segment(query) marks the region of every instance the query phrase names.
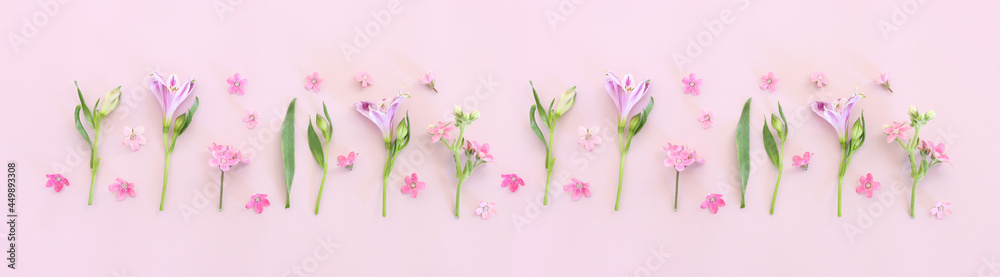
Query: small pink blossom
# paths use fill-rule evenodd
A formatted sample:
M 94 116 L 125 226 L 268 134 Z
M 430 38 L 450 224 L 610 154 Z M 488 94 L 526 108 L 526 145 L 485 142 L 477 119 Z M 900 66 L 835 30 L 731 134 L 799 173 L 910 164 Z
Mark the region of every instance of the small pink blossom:
M 950 209 L 950 202 L 945 202 L 937 201 L 934 203 L 934 207 L 930 210 L 930 214 L 935 216 L 939 219 L 944 219 L 945 215 L 947 214 L 949 215 L 953 213 Z
M 312 90 L 315 92 L 319 92 L 320 90 L 320 86 L 323 82 L 323 79 L 319 77 L 318 72 L 315 72 L 311 75 L 307 75 L 305 87 L 308 90 Z
M 681 172 L 694 163 L 704 164 L 705 160 L 697 156 L 696 151 L 685 146 L 675 145 L 668 143 L 669 145 L 662 148 L 667 152 L 668 158 L 664 160 L 664 165 L 667 167 L 672 167 Z
M 248 163 L 250 159 L 243 158 L 241 152 L 233 147 L 229 146 L 221 145 L 214 143 L 208 148 L 212 153 L 213 158 L 209 159 L 209 165 L 212 167 L 217 167 L 226 172 L 230 170 L 234 166 L 240 163 Z
M 590 187 L 589 183 L 585 183 L 575 178 L 571 178 L 571 183 L 564 185 L 564 190 L 568 192 L 572 192 L 572 200 L 575 201 L 582 199 L 585 195 L 587 198 L 591 197 L 591 192 L 589 188 Z
M 904 141 L 908 139 L 906 132 L 911 128 L 905 124 L 907 123 L 897 121 L 890 125 L 884 125 L 883 132 L 888 135 L 887 140 L 888 144 L 892 142 L 897 138 Z
M 600 130 L 600 126 L 592 126 L 591 128 L 587 128 L 583 126 L 579 126 L 578 131 L 580 137 L 577 144 L 582 146 L 589 151 L 594 151 L 595 145 L 599 145 L 603 143 L 603 139 L 599 136 Z
M 128 126 L 124 126 L 123 133 L 125 137 L 123 141 L 123 145 L 129 146 L 132 151 L 138 151 L 141 145 L 145 145 L 147 141 L 146 137 L 141 134 L 144 132 L 144 127 L 140 125 L 133 129 Z
M 881 186 L 879 182 L 875 182 L 872 174 L 868 173 L 867 175 L 860 178 L 860 185 L 856 189 L 857 194 L 865 194 L 866 197 L 871 198 L 876 190 L 880 190 Z
M 261 124 L 260 119 L 259 121 L 260 113 L 257 111 L 246 110 L 246 114 L 243 120 L 247 125 L 247 129 L 252 129 Z
M 773 72 L 769 72 L 768 74 L 761 77 L 760 89 L 763 90 L 769 90 L 770 92 L 774 92 L 776 88 L 776 84 L 780 81 L 776 78 L 775 79 Z
M 682 78 L 682 82 L 684 85 L 684 90 L 685 94 L 692 94 L 696 96 L 700 94 L 700 86 L 702 82 L 702 79 L 697 79 L 694 73 L 690 73 L 688 77 Z
M 241 96 L 244 95 L 244 87 L 246 84 L 247 79 L 242 79 L 239 73 L 235 73 L 234 77 L 227 78 L 227 83 L 230 85 L 229 90 L 229 94 L 236 94 Z
M 491 162 L 494 160 L 493 156 L 489 153 L 490 147 L 488 143 L 480 144 L 476 141 L 466 140 L 466 144 L 463 147 L 464 150 L 471 155 L 474 155 L 478 159 L 484 162 Z
M 950 163 L 950 158 L 945 152 L 946 148 L 943 143 L 935 143 L 931 141 L 925 140 L 921 140 L 921 144 L 918 148 L 924 156 L 929 155 L 934 160 L 946 163 Z
M 115 178 L 116 182 L 109 186 L 109 191 L 115 192 L 117 195 L 117 200 L 120 201 L 125 200 L 127 196 L 135 197 L 136 196 L 133 183 L 126 182 L 126 181 L 120 178 Z
M 46 183 L 46 187 L 54 187 L 55 192 L 60 192 L 64 186 L 68 186 L 70 185 L 69 181 L 60 174 L 45 174 L 48 179 Z
M 270 203 L 267 198 L 267 194 L 258 194 L 251 195 L 250 199 L 245 206 L 246 209 L 252 209 L 259 214 L 262 213 L 264 207 L 269 207 Z
M 813 155 L 813 153 L 807 151 L 800 156 L 798 155 L 793 156 L 793 166 L 800 167 L 808 171 L 808 167 L 810 162 Z
M 419 81 L 423 84 L 434 91 L 435 93 L 439 93 L 438 92 L 435 85 L 436 78 L 434 72 L 430 72 L 425 74 L 423 78 Z
M 348 170 L 352 170 L 356 159 L 358 155 L 359 154 L 352 151 L 347 156 L 341 155 L 338 158 L 338 162 L 337 166 L 344 167 L 348 169 Z
M 429 133 L 432 134 L 432 143 L 436 143 L 438 141 L 443 138 L 447 140 L 452 138 L 451 133 L 456 127 L 451 125 L 453 122 L 446 122 L 440 121 L 435 125 L 429 125 L 428 130 Z
M 877 83 L 885 89 L 893 93 L 893 92 L 890 86 L 890 75 L 888 72 L 884 72 L 880 74 L 878 79 L 875 79 L 876 84 Z
M 715 125 L 714 119 L 716 114 L 713 111 L 703 110 L 701 112 L 701 117 L 699 117 L 698 121 L 702 123 L 702 125 L 703 129 L 707 129 Z
M 721 194 L 710 194 L 706 196 L 706 200 L 699 206 L 703 209 L 707 208 L 714 214 L 718 212 L 718 208 L 723 207 L 726 205 L 723 199 Z
M 816 71 L 813 71 L 812 75 L 810 77 L 810 81 L 816 83 L 817 88 L 822 88 L 828 84 L 828 81 L 824 73 Z
M 495 208 L 495 202 L 490 202 L 482 201 L 479 205 L 479 207 L 475 210 L 476 214 L 480 216 L 484 219 L 489 219 L 490 216 L 498 214 Z
M 401 187 L 401 192 L 405 194 L 410 194 L 411 198 L 416 198 L 418 194 L 418 190 L 423 190 L 425 187 L 425 183 L 419 181 L 416 173 L 413 173 L 409 176 L 404 176 L 404 186 Z
M 519 186 L 524 186 L 525 184 L 522 178 L 521 178 L 516 174 L 501 174 L 502 179 L 501 187 L 509 187 L 511 192 L 515 192 Z
M 363 71 L 359 71 L 356 75 L 355 77 L 355 81 L 360 83 L 362 88 L 366 88 L 372 84 L 372 79 L 369 74 L 369 73 Z

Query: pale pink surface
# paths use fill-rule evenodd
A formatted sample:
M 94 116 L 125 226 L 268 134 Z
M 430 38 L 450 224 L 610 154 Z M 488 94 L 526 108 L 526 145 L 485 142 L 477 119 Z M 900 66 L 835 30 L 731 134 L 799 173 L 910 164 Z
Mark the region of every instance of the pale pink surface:
M 885 40 L 879 30 L 906 1 L 752 1 L 748 2 L 634 1 L 402 1 L 389 23 L 348 61 L 339 49 L 385 8 L 387 1 L 244 1 L 219 17 L 211 1 L 69 1 L 15 53 L 7 38 L 50 1 L 9 1 L 0 10 L 4 39 L 0 46 L 0 159 L 18 161 L 18 270 L 0 268 L 1 276 L 266 276 L 280 276 L 295 269 L 316 276 L 645 276 L 788 276 L 968 276 L 996 274 L 986 261 L 1000 259 L 1000 219 L 995 181 L 998 131 L 994 119 L 1000 95 L 991 90 L 1000 70 L 998 1 L 947 2 L 927 1 Z M 403 175 L 416 172 L 430 185 L 417 199 L 389 190 L 387 218 L 381 218 L 381 174 L 385 151 L 377 128 L 354 109 L 353 102 L 394 96 L 402 83 L 414 97 L 400 106 L 411 113 L 413 137 L 390 178 L 390 189 L 398 189 Z M 148 74 L 153 69 L 199 80 L 194 92 L 202 106 L 173 153 L 165 211 L 157 212 L 163 169 L 160 107 L 148 90 Z M 621 211 L 613 212 L 618 168 L 615 110 L 604 88 L 605 70 L 651 79 L 655 108 L 627 157 Z M 909 104 L 938 113 L 920 135 L 946 145 L 954 166 L 935 167 L 917 186 L 917 219 L 909 219 L 909 167 L 899 145 L 884 143 L 881 124 L 905 119 Z M 453 216 L 456 177 L 449 151 L 432 143 L 421 127 L 448 119 L 454 103 L 481 110 L 482 117 L 466 131 L 469 138 L 490 142 L 496 163 L 482 166 L 464 183 L 459 220 Z M 841 153 L 832 127 L 808 109 L 808 102 L 848 96 L 859 82 L 868 96 L 856 106 L 855 118 L 863 108 L 868 121 L 868 140 L 855 155 L 845 181 L 842 218 L 835 217 L 837 167 Z M 578 85 L 577 107 L 559 119 L 556 129 L 556 161 L 548 207 L 536 202 L 545 184 L 544 147 L 528 126 L 527 109 L 533 102 L 527 80 L 535 80 L 541 99 L 552 99 L 569 86 Z M 78 80 L 89 102 L 122 84 L 122 103 L 103 123 L 99 148 L 101 161 L 93 207 L 85 205 L 89 187 L 88 149 L 68 116 L 78 102 L 72 80 Z M 322 112 L 321 101 L 326 101 L 335 127 L 331 153 L 362 152 L 372 158 L 359 159 L 353 171 L 330 170 L 319 216 L 312 214 L 322 170 L 309 154 L 305 131 L 308 115 Z M 779 99 L 790 122 L 785 157 L 808 150 L 816 154 L 808 171 L 785 169 L 779 194 L 780 212 L 767 214 L 776 174 L 761 145 L 762 115 L 776 112 Z M 296 174 L 291 209 L 283 209 L 285 194 L 277 132 L 289 100 L 298 97 Z M 751 149 L 754 160 L 745 209 L 740 209 L 733 134 L 743 102 L 752 96 Z M 672 211 L 674 171 L 662 166 L 664 141 L 697 142 L 699 155 L 713 161 L 682 175 L 681 210 Z M 204 146 L 214 141 L 235 145 L 255 163 L 226 174 L 225 211 L 217 211 L 218 170 L 204 165 L 210 155 Z M 728 22 L 691 63 L 677 68 L 671 55 L 681 53 L 725 11 Z M 590 153 L 576 144 L 576 126 L 601 125 L 605 142 Z M 677 82 L 692 71 L 711 83 L 711 92 L 691 98 L 678 91 Z M 148 144 L 135 153 L 119 144 L 123 126 L 145 125 Z M 884 187 L 871 199 L 853 193 L 857 176 L 870 172 L 878 175 Z M 590 182 L 593 198 L 574 202 L 561 188 L 573 176 Z M 223 81 L 235 72 L 254 77 L 252 92 L 234 98 Z M 122 202 L 104 188 L 118 176 L 136 184 L 137 197 Z M 496 186 L 497 175 L 516 171 L 529 185 L 514 193 Z M 253 193 L 267 193 L 273 205 L 261 214 L 241 208 Z M 721 193 L 729 204 L 716 214 L 697 208 L 708 193 Z M 758 89 L 759 77 L 770 70 L 780 75 L 781 86 L 775 94 Z M 58 193 L 44 186 L 46 173 L 62 173 L 74 183 Z M 449 81 L 439 83 L 437 96 L 417 81 L 429 69 Z M 955 213 L 940 221 L 929 213 L 936 200 L 950 200 Z M 249 131 L 238 119 L 248 109 L 261 111 L 263 124 Z M 484 221 L 473 212 L 484 199 L 497 203 L 499 213 Z M 351 77 L 362 69 L 379 78 L 380 85 L 362 89 Z M 303 89 L 304 78 L 317 70 L 326 81 L 319 93 Z M 703 108 L 717 112 L 716 126 L 704 131 L 695 119 Z M 545 13 L 558 13 L 563 2 L 576 6 L 553 30 Z M 819 91 L 807 76 L 818 67 L 832 80 Z M 884 71 L 892 72 L 893 95 L 871 80 Z

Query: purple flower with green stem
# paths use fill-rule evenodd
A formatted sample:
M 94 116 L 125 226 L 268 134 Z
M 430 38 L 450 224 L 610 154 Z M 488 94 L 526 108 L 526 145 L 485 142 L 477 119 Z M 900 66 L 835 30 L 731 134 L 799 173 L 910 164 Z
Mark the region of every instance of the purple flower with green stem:
M 332 137 L 332 121 L 327 110 L 327 106 L 323 102 L 323 112 L 322 117 L 319 113 L 315 115 L 315 127 L 310 119 L 307 135 L 309 143 L 309 147 L 312 154 L 317 163 L 321 166 L 323 171 L 314 214 L 318 215 L 320 205 L 330 160 L 327 155 L 330 151 L 329 147 Z M 315 129 L 319 129 L 318 133 Z
M 950 163 L 950 158 L 944 153 L 945 149 L 944 144 L 936 144 L 930 141 L 920 139 L 919 134 L 923 126 L 937 115 L 934 111 L 929 111 L 925 113 L 920 113 L 916 107 L 910 105 L 909 112 L 910 121 L 909 124 L 910 128 L 903 127 L 901 123 L 895 123 L 892 125 L 886 125 L 883 132 L 889 136 L 889 144 L 893 141 L 897 142 L 903 149 L 907 153 L 911 167 L 911 171 L 910 175 L 913 180 L 911 195 L 910 216 L 914 218 L 916 185 L 926 175 L 930 168 L 943 163 Z M 908 140 L 905 131 L 911 129 L 915 132 Z
M 168 178 L 171 152 L 172 154 L 177 139 L 190 125 L 198 106 L 199 102 L 197 96 L 194 102 L 187 112 L 179 115 L 175 118 L 174 114 L 181 104 L 192 94 L 195 80 L 191 79 L 183 83 L 180 82 L 178 77 L 174 74 L 165 79 L 157 72 L 151 72 L 150 87 L 152 92 L 160 105 L 163 112 L 163 127 L 164 147 L 166 154 L 165 158 L 163 187 L 162 189 L 159 210 L 163 211 Z
M 854 93 L 850 98 L 840 98 L 833 102 L 817 101 L 811 103 L 811 108 L 815 113 L 823 118 L 833 126 L 837 133 L 842 151 L 842 160 L 839 167 L 838 184 L 838 207 L 837 212 L 839 218 L 841 215 L 841 204 L 843 180 L 849 164 L 854 152 L 858 150 L 865 140 L 865 121 L 863 113 L 855 122 L 849 133 L 847 124 L 851 113 L 857 101 L 865 96 L 861 93 L 857 92 L 857 87 Z
M 463 111 L 461 107 L 455 106 L 453 111 L 455 121 L 454 125 L 458 128 L 459 134 L 453 138 L 445 137 L 439 140 L 452 152 L 455 165 L 455 175 L 458 180 L 456 193 L 455 210 L 455 214 L 456 218 L 460 217 L 460 200 L 462 186 L 464 182 L 473 172 L 476 167 L 493 161 L 489 144 L 485 143 L 481 144 L 471 140 L 466 140 L 464 136 L 466 128 L 481 116 L 477 110 L 470 113 Z M 428 131 L 432 136 L 437 135 L 437 130 L 436 126 L 432 125 L 428 127 Z
M 89 199 L 87 204 L 92 206 L 94 189 L 94 184 L 98 168 L 101 160 L 96 154 L 100 128 L 104 118 L 114 110 L 119 104 L 121 95 L 120 86 L 113 89 L 101 99 L 94 103 L 93 110 L 89 108 L 83 96 L 78 84 L 74 82 L 77 89 L 80 105 L 76 106 L 74 111 L 75 123 L 75 127 L 88 143 L 91 149 L 91 154 L 89 164 L 92 174 Z M 93 132 L 93 139 L 87 132 L 81 120 L 81 113 Z M 97 105 L 102 104 L 102 99 L 104 102 L 100 107 Z M 57 192 L 61 187 L 59 185 Z
M 629 150 L 632 139 L 644 126 L 653 107 L 654 101 L 651 96 L 646 107 L 639 113 L 634 115 L 628 119 L 632 109 L 646 94 L 650 83 L 648 79 L 639 83 L 631 74 L 626 74 L 623 78 L 619 78 L 615 73 L 608 71 L 605 86 L 606 89 L 613 101 L 618 111 L 618 139 L 620 151 L 620 159 L 619 178 L 617 196 L 615 204 L 615 211 L 619 209 L 623 179 L 624 167 L 624 160 L 626 155 Z
M 406 147 L 410 139 L 410 121 L 408 115 L 401 120 L 394 128 L 393 123 L 394 117 L 401 102 L 410 96 L 403 92 L 401 87 L 399 92 L 395 97 L 389 98 L 385 98 L 377 102 L 367 101 L 362 101 L 355 104 L 357 111 L 372 121 L 379 129 L 383 136 L 384 142 L 387 152 L 387 158 L 383 173 L 382 202 L 382 216 L 386 217 L 386 195 L 388 178 L 398 153 Z M 395 129 L 395 133 L 390 132 Z
M 530 125 L 533 131 L 545 146 L 546 152 L 545 166 L 547 171 L 546 178 L 546 183 L 544 191 L 543 206 L 547 204 L 549 188 L 552 173 L 554 166 L 555 158 L 552 152 L 553 146 L 555 129 L 558 118 L 570 110 L 575 105 L 575 98 L 577 94 L 575 85 L 568 89 L 561 94 L 560 98 L 552 100 L 547 108 L 541 104 L 537 92 L 533 86 L 533 82 L 529 81 L 533 93 L 535 104 L 531 106 L 529 111 Z M 549 132 L 548 142 L 539 127 L 536 120 L 536 112 Z M 593 143 L 591 143 L 589 149 L 592 149 Z

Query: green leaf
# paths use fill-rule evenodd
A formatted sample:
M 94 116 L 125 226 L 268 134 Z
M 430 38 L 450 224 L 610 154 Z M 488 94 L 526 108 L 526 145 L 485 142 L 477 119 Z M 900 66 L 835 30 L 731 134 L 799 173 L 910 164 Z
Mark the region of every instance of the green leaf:
M 175 136 L 180 136 L 189 127 L 192 120 L 196 112 L 199 105 L 199 99 L 197 96 L 192 106 L 185 115 L 184 123 L 180 126 L 175 126 Z
M 332 138 L 333 129 L 332 122 L 331 118 L 328 112 L 327 106 L 325 105 L 325 101 L 321 104 L 323 105 L 323 109 L 324 115 L 327 121 L 330 125 L 330 131 L 327 136 L 325 133 L 326 137 L 325 138 L 328 143 Z
M 654 105 L 654 98 L 650 96 L 650 100 L 646 107 L 643 110 L 640 117 L 638 124 L 632 133 L 632 136 L 636 135 L 643 128 L 647 121 L 652 109 Z
M 543 134 L 540 130 L 536 122 L 536 118 L 535 116 L 536 110 L 536 106 L 532 105 L 529 112 L 530 125 L 532 129 L 545 146 L 547 152 L 548 148 L 548 144 L 547 144 Z
M 553 106 L 556 99 L 553 99 L 550 103 L 549 108 L 548 106 L 547 114 L 549 117 L 547 121 L 546 126 L 550 128 L 554 127 L 555 120 L 556 120 L 558 116 L 554 113 Z
M 779 155 L 776 142 L 768 126 L 768 123 L 765 118 L 763 129 L 763 142 L 767 153 L 772 163 L 777 167 L 779 164 Z
M 292 186 L 295 168 L 294 147 L 294 129 L 295 105 L 297 98 L 293 98 L 287 109 L 281 131 L 281 144 L 283 164 L 286 186 L 286 208 L 290 208 L 290 191 Z
M 98 107 L 99 104 L 101 100 L 100 97 L 95 103 L 93 108 L 91 111 L 94 113 L 92 114 L 94 122 L 92 124 L 93 129 L 97 129 L 97 125 L 99 125 L 98 123 L 103 119 L 103 115 L 99 112 Z
M 74 83 L 76 86 L 78 92 L 78 96 L 80 101 L 80 106 L 82 107 L 83 113 L 87 121 L 87 122 L 91 124 L 91 126 L 96 128 L 96 123 L 93 119 L 93 117 L 91 111 L 85 101 L 81 91 L 79 88 L 78 84 L 75 80 Z
M 85 139 L 92 148 L 93 145 L 89 137 L 89 135 L 83 126 L 81 121 L 80 118 L 81 106 L 77 105 L 74 112 L 75 122 L 75 124 L 76 128 L 79 132 Z
M 749 116 L 750 106 L 752 98 L 749 98 L 746 102 L 742 110 L 741 116 L 738 123 L 736 133 L 736 138 L 738 162 L 742 189 L 741 204 L 741 208 L 745 208 L 745 198 L 750 168 L 749 137 Z
M 779 110 L 779 114 L 783 123 L 784 131 L 781 136 L 780 140 L 784 143 L 786 140 L 788 132 L 789 134 L 788 122 L 783 112 L 782 106 L 781 105 L 779 100 L 778 104 Z
M 528 82 L 531 86 L 534 98 L 536 108 L 541 118 L 544 123 L 548 124 L 548 117 L 546 113 L 542 108 L 544 106 L 542 106 L 537 93 L 531 81 Z M 545 126 L 549 127 L 548 125 Z
M 324 156 L 322 143 L 319 137 L 314 129 L 311 119 L 309 119 L 309 126 L 307 130 L 308 141 L 310 150 L 314 158 L 320 166 L 325 166 Z

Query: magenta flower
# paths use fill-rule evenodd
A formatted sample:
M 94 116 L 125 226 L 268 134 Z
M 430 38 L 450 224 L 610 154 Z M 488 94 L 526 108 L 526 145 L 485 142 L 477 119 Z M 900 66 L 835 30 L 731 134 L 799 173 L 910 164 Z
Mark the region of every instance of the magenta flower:
M 841 143 L 847 141 L 848 122 L 852 110 L 855 104 L 863 95 L 856 92 L 852 96 L 846 99 L 842 98 L 838 99 L 832 103 L 823 101 L 815 101 L 810 104 L 812 110 L 823 118 L 835 128 Z
M 129 146 L 132 151 L 138 151 L 141 145 L 146 145 L 147 139 L 142 134 L 144 131 L 144 127 L 140 125 L 133 129 L 128 126 L 124 126 L 123 133 L 125 137 L 123 141 L 123 145 Z
M 594 151 L 595 145 L 599 145 L 603 143 L 603 141 L 599 134 L 600 132 L 600 126 L 592 126 L 591 128 L 587 128 L 583 126 L 579 126 L 578 133 L 580 137 L 577 144 L 582 146 L 589 151 Z
M 390 139 L 390 132 L 393 128 L 392 123 L 396 112 L 400 104 L 404 99 L 409 98 L 409 95 L 400 91 L 394 98 L 384 98 L 378 102 L 364 101 L 360 101 L 355 104 L 357 111 L 368 118 L 377 125 L 386 141 Z
M 230 170 L 234 166 L 240 163 L 248 163 L 250 159 L 243 158 L 241 152 L 233 147 L 212 143 L 212 146 L 209 146 L 209 149 L 212 153 L 213 158 L 209 159 L 209 165 L 212 167 L 217 167 L 226 172 Z
M 895 122 L 891 125 L 884 125 L 883 132 L 888 135 L 887 140 L 888 144 L 892 142 L 898 138 L 899 140 L 904 141 L 908 139 L 906 132 L 911 128 L 904 122 Z
M 800 167 L 808 171 L 808 167 L 812 157 L 813 153 L 807 151 L 801 156 L 797 155 L 793 156 L 793 166 Z
M 355 77 L 355 81 L 360 83 L 362 88 L 366 88 L 370 85 L 372 84 L 372 80 L 369 74 L 368 73 L 363 71 L 359 71 L 356 75 Z
M 259 214 L 262 213 L 264 207 L 269 207 L 270 203 L 267 198 L 267 194 L 258 194 L 251 195 L 251 200 L 246 203 L 245 208 L 248 209 L 252 209 Z
M 776 78 L 775 79 L 773 72 L 769 72 L 768 74 L 761 77 L 760 89 L 763 90 L 769 90 L 770 92 L 774 92 L 776 88 L 776 84 L 780 81 Z
M 126 181 L 120 178 L 116 178 L 116 182 L 109 186 L 109 191 L 115 192 L 117 195 L 117 200 L 120 201 L 125 200 L 127 196 L 135 197 L 136 196 L 133 183 L 126 182 Z
M 46 187 L 54 187 L 55 192 L 60 192 L 64 186 L 69 186 L 70 184 L 67 179 L 66 179 L 60 174 L 45 174 L 48 179 L 46 183 Z
M 440 121 L 435 125 L 431 125 L 428 127 L 428 131 L 432 136 L 432 143 L 436 143 L 443 138 L 447 140 L 451 139 L 452 137 L 450 132 L 454 130 L 457 127 L 451 126 L 452 122 L 446 122 Z
M 890 86 L 890 76 L 888 72 L 882 72 L 877 80 L 876 78 L 875 81 L 877 83 L 885 89 L 893 93 L 893 92 Z
M 921 140 L 921 144 L 918 148 L 925 156 L 929 154 L 933 161 L 934 160 L 941 162 L 947 163 L 951 162 L 949 156 L 945 153 L 946 147 L 943 143 L 939 143 L 935 144 L 934 142 L 926 140 Z
M 564 190 L 568 192 L 572 192 L 572 200 L 575 201 L 580 200 L 583 196 L 591 197 L 591 192 L 589 188 L 590 187 L 589 183 L 585 183 L 575 178 L 571 178 L 571 183 L 565 185 Z
M 194 80 L 190 79 L 182 84 L 175 74 L 171 74 L 168 79 L 164 79 L 158 72 L 151 72 L 150 88 L 161 107 L 164 113 L 164 124 L 166 125 L 170 123 L 176 110 L 182 102 L 190 96 L 194 86 Z
M 860 177 L 860 185 L 856 189 L 857 194 L 865 194 L 866 197 L 871 198 L 875 190 L 880 190 L 881 186 L 879 182 L 875 182 L 873 177 L 871 173 L 866 174 L 868 175 Z
M 699 206 L 703 209 L 707 208 L 714 214 L 718 212 L 718 208 L 723 207 L 726 205 L 723 199 L 721 194 L 710 194 L 706 196 L 706 200 Z
M 319 92 L 320 90 L 320 86 L 323 82 L 323 79 L 319 77 L 318 72 L 315 72 L 311 75 L 307 75 L 305 87 L 308 90 L 312 90 L 315 92 Z
M 702 125 L 703 129 L 707 129 L 715 125 L 714 118 L 716 114 L 712 111 L 704 110 L 701 111 L 702 114 L 698 121 L 702 123 Z
M 344 167 L 348 169 L 348 170 L 352 170 L 353 168 L 354 163 L 358 155 L 359 154 L 352 151 L 347 156 L 341 155 L 338 158 L 338 162 L 337 166 Z
M 239 73 L 235 73 L 233 77 L 227 79 L 227 83 L 230 85 L 229 90 L 229 94 L 236 94 L 241 96 L 244 95 L 244 87 L 246 84 L 246 79 L 242 79 Z
M 930 213 L 935 216 L 939 219 L 944 219 L 945 215 L 948 214 L 952 214 L 952 211 L 950 209 L 950 202 L 946 202 L 936 201 L 933 208 L 931 209 Z
M 488 143 L 484 143 L 484 144 L 478 146 L 476 153 L 479 159 L 485 162 L 490 162 L 494 161 L 494 160 L 493 156 L 489 153 L 490 149 L 490 147 Z
M 501 174 L 502 179 L 501 187 L 509 187 L 511 192 L 515 192 L 519 186 L 524 186 L 525 184 L 522 178 L 521 178 L 516 174 Z
M 495 208 L 495 202 L 490 202 L 482 201 L 479 205 L 475 212 L 484 219 L 488 219 L 490 216 L 498 214 Z
M 812 75 L 810 77 L 810 81 L 816 83 L 817 88 L 822 88 L 828 84 L 828 81 L 824 73 L 816 71 L 813 71 Z
M 247 124 L 247 128 L 249 129 L 253 129 L 255 127 L 260 125 L 262 123 L 258 120 L 261 114 L 257 111 L 246 110 L 246 114 L 243 120 Z
M 696 96 L 700 94 L 700 86 L 702 82 L 702 79 L 696 79 L 696 78 L 694 73 L 690 73 L 689 76 L 682 79 L 682 83 L 685 85 L 684 90 L 685 94 L 692 94 Z
M 690 149 L 685 146 L 673 145 L 668 142 L 668 146 L 662 148 L 668 153 L 668 158 L 664 160 L 664 165 L 667 167 L 672 167 L 682 173 L 686 168 L 694 163 L 704 164 L 705 160 L 697 157 L 696 151 Z
M 609 71 L 605 86 L 606 90 L 614 101 L 614 103 L 619 113 L 619 125 L 621 125 L 627 120 L 628 116 L 632 109 L 646 93 L 648 89 L 650 81 L 648 79 L 642 82 L 636 82 L 635 78 L 630 74 L 626 74 L 623 79 L 619 79 L 615 73 Z
M 438 89 L 437 91 L 435 83 L 436 79 L 434 72 L 430 72 L 425 74 L 423 78 L 419 81 L 423 84 L 434 91 L 436 93 L 438 93 Z
M 411 198 L 416 198 L 418 194 L 418 190 L 423 190 L 425 187 L 425 183 L 419 181 L 416 173 L 413 173 L 409 176 L 404 176 L 404 186 L 401 187 L 401 192 L 405 194 L 410 194 Z

